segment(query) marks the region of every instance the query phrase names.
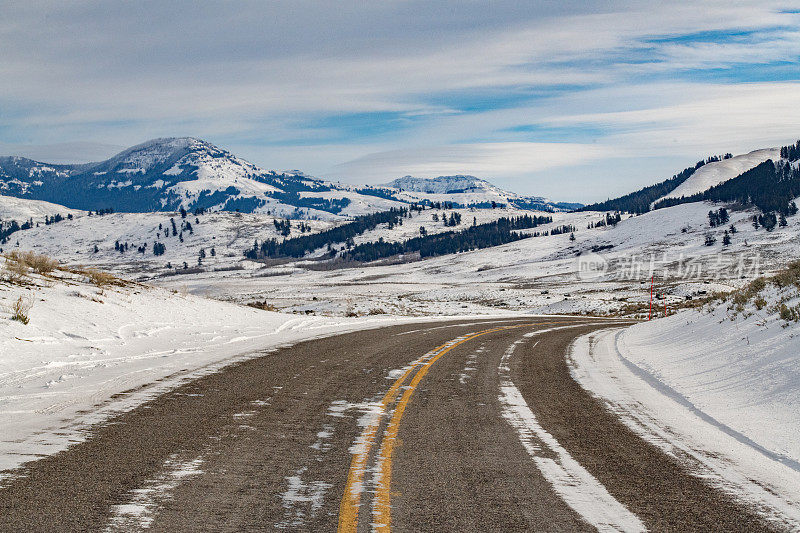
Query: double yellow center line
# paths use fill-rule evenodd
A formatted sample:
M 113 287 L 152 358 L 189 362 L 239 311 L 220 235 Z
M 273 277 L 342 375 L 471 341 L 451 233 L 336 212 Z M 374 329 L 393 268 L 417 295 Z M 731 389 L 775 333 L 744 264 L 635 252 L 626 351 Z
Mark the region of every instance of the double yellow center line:
M 416 370 L 416 372 L 400 398 L 385 431 L 377 457 L 377 473 L 375 487 L 374 512 L 374 528 L 380 532 L 389 532 L 391 525 L 391 496 L 390 489 L 392 470 L 392 456 L 403 414 L 417 386 L 436 362 L 449 351 L 466 342 L 480 336 L 504 330 L 547 324 L 557 324 L 553 322 L 540 322 L 496 327 L 454 339 L 437 347 L 416 360 L 392 385 L 379 404 L 380 416 L 376 416 L 364 430 L 356 442 L 357 447 L 352 459 L 347 482 L 340 506 L 338 529 L 339 533 L 356 533 L 365 473 L 369 459 L 369 455 L 375 444 L 383 414 L 396 399 L 407 378 Z

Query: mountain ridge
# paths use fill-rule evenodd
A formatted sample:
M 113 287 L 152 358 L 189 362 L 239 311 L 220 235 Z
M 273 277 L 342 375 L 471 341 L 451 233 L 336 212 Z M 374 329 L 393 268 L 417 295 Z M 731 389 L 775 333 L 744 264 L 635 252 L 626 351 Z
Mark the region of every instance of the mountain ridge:
M 527 208 L 554 211 L 566 209 L 541 197 L 520 197 L 473 177 L 471 194 L 441 193 L 402 194 L 401 188 L 373 187 L 339 184 L 309 176 L 299 171 L 266 170 L 204 140 L 193 137 L 165 137 L 149 140 L 126 149 L 104 161 L 74 165 L 45 163 L 18 156 L 0 157 L 0 194 L 55 203 L 74 209 L 93 210 L 110 208 L 125 212 L 145 212 L 187 210 L 217 210 L 268 213 L 291 218 L 310 218 L 333 219 L 374 212 L 417 202 L 445 202 L 462 205 L 486 205 L 520 200 Z

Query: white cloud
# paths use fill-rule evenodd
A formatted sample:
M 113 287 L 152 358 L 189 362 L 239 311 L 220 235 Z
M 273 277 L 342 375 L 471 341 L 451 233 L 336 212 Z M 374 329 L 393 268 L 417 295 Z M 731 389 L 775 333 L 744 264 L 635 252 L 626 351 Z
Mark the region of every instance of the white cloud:
M 604 146 L 562 143 L 499 142 L 495 143 L 479 143 L 411 148 L 373 153 L 336 166 L 328 175 L 332 177 L 346 178 L 350 181 L 380 183 L 406 175 L 421 177 L 434 177 L 443 175 L 466 174 L 492 178 L 520 178 L 552 168 L 578 165 L 591 161 L 616 157 L 620 155 L 615 149 Z
M 659 153 L 702 154 L 702 150 L 723 151 L 741 151 L 787 143 L 800 136 L 800 82 L 729 84 L 657 84 L 625 89 L 625 93 L 638 92 L 640 96 L 645 95 L 650 104 L 639 109 L 596 113 L 568 114 L 541 118 L 544 122 L 566 126 L 589 125 L 611 129 L 617 132 L 604 137 L 604 142 L 614 145 L 625 146 L 634 151 L 651 155 Z M 616 97 L 622 99 L 625 95 L 617 93 Z
M 683 75 L 687 69 L 730 69 L 779 61 L 796 66 L 800 51 L 799 15 L 780 12 L 781 2 L 712 0 L 688 3 L 602 1 L 598 2 L 478 2 L 406 0 L 369 3 L 345 0 L 333 4 L 303 0 L 264 4 L 258 1 L 185 3 L 167 2 L 106 3 L 95 0 L 68 2 L 34 0 L 5 7 L 0 22 L 0 108 L 4 109 L 0 142 L 41 144 L 86 139 L 127 146 L 157 136 L 189 135 L 207 138 L 271 168 L 330 169 L 350 179 L 386 179 L 407 173 L 428 174 L 467 172 L 500 179 L 518 179 L 546 171 L 597 162 L 592 173 L 615 172 L 615 159 L 627 154 L 645 157 L 663 155 L 697 158 L 709 152 L 745 150 L 797 137 L 799 87 L 792 83 L 691 83 Z M 324 127 L 316 125 L 320 117 L 379 112 L 399 113 L 408 119 L 405 129 L 353 139 L 333 121 Z M 493 110 L 491 102 L 463 111 L 449 95 L 455 92 L 466 96 L 492 92 L 501 95 L 548 94 Z M 717 31 L 753 30 L 753 34 L 728 42 L 656 41 L 652 38 Z M 536 127 L 556 129 L 548 138 L 536 135 Z M 571 144 L 552 142 L 559 135 L 581 141 Z M 534 134 L 514 130 L 532 124 Z

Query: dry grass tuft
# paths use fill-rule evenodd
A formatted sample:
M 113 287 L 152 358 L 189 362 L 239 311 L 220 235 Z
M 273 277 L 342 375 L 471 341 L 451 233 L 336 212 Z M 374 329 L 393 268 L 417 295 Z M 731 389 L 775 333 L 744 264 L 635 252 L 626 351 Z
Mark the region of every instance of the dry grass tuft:
M 23 285 L 26 281 L 30 269 L 24 263 L 8 260 L 8 257 L 4 264 L 2 275 L 3 280 L 13 285 Z
M 791 291 L 781 291 L 778 301 L 771 305 L 760 293 L 770 285 L 783 289 L 791 288 L 800 289 L 800 261 L 793 261 L 788 264 L 786 268 L 767 278 L 760 277 L 738 290 L 733 292 L 729 298 L 730 304 L 727 309 L 733 312 L 733 318 L 740 314 L 745 317 L 753 314 L 746 311 L 747 304 L 751 302 L 758 311 L 765 310 L 770 313 L 776 313 L 786 322 L 800 322 L 800 305 L 787 306 L 786 302 L 797 296 L 797 290 Z
M 112 285 L 124 285 L 123 281 L 111 274 L 107 272 L 92 268 L 88 268 L 78 272 L 85 275 L 88 281 L 89 282 L 98 287 L 102 287 Z
M 29 322 L 29 312 L 33 305 L 33 301 L 30 299 L 24 299 L 21 295 L 16 302 L 11 307 L 11 314 L 12 312 L 11 320 L 15 320 L 27 325 Z
M 794 261 L 788 264 L 786 269 L 781 271 L 769 280 L 781 289 L 793 285 L 800 288 L 800 261 Z
M 280 312 L 278 308 L 265 300 L 263 302 L 255 301 L 247 303 L 248 306 L 258 309 L 266 311 Z
M 19 271 L 30 269 L 41 275 L 47 275 L 56 269 L 59 265 L 58 261 L 43 254 L 38 254 L 32 251 L 27 251 L 21 252 L 17 251 L 13 251 L 6 254 L 7 265 L 9 262 L 16 267 Z

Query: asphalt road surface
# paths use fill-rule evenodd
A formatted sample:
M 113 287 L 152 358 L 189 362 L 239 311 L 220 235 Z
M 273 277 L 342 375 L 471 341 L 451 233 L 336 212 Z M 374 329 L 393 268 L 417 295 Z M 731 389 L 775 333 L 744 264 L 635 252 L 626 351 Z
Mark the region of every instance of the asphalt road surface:
M 61 453 L 34 462 L 0 490 L 0 530 L 5 531 L 383 531 L 593 531 L 599 529 L 667 531 L 766 531 L 771 527 L 756 514 L 687 472 L 683 466 L 638 437 L 571 379 L 564 356 L 574 337 L 616 324 L 588 319 L 554 317 L 429 323 L 389 327 L 305 342 L 264 354 L 188 383 L 94 429 L 89 439 Z

